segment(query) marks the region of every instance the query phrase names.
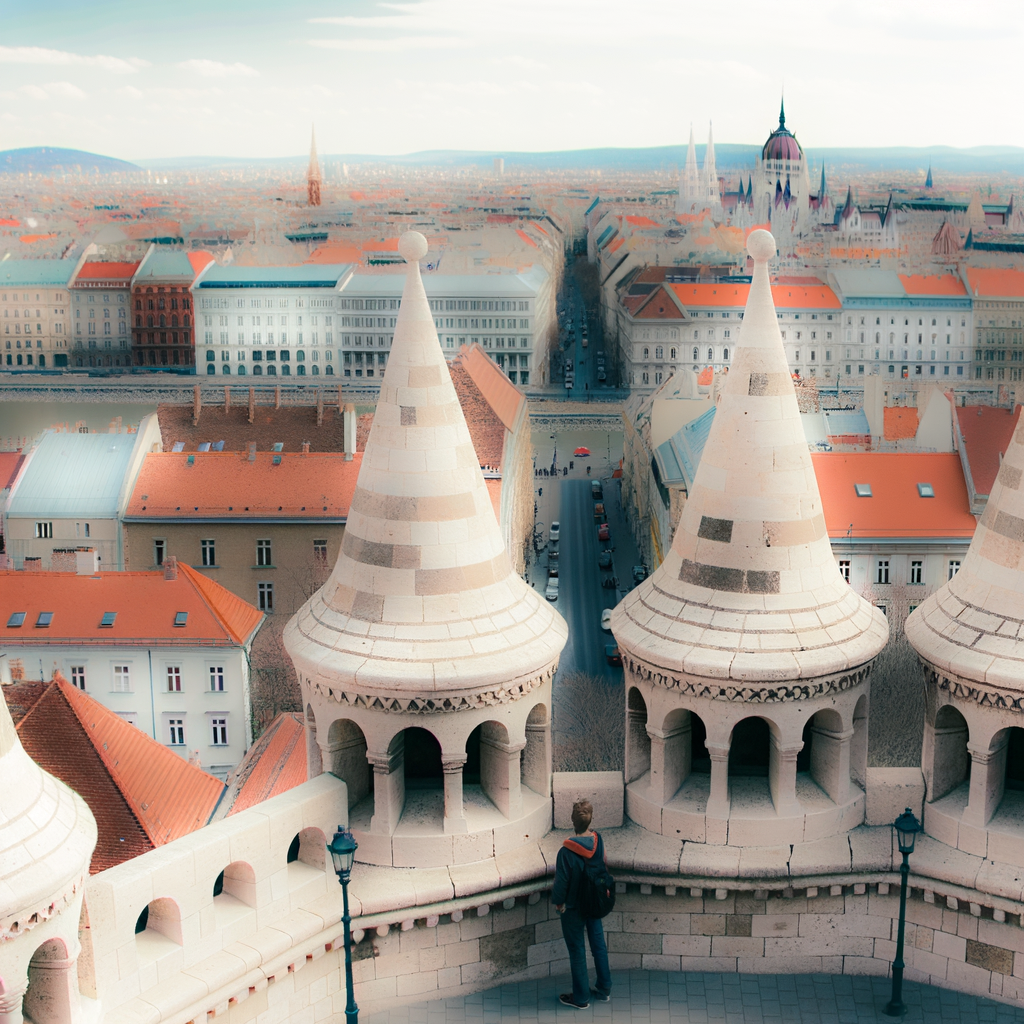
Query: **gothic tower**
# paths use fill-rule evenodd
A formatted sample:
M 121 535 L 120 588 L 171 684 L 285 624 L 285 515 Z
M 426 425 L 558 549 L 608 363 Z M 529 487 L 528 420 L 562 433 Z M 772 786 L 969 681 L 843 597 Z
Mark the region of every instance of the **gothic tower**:
M 322 178 L 317 153 L 315 135 L 315 128 L 312 133 L 309 164 L 307 174 L 307 197 L 309 206 L 321 206 L 321 186 Z

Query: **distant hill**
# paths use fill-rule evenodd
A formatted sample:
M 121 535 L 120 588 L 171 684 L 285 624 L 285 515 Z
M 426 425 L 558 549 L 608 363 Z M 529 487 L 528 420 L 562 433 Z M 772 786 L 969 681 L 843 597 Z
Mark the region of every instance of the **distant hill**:
M 545 152 L 431 150 L 401 155 L 321 154 L 321 162 L 328 166 L 343 162 L 351 166 L 374 164 L 387 166 L 472 168 L 490 171 L 494 156 L 504 157 L 506 174 L 514 176 L 517 169 L 558 171 L 595 169 L 646 171 L 668 170 L 679 167 L 685 160 L 685 145 L 641 148 L 601 148 Z M 930 162 L 935 171 L 1024 174 L 1024 148 L 1005 146 L 982 146 L 964 149 L 945 146 L 930 147 L 842 148 L 808 148 L 806 152 L 812 167 L 838 168 L 924 172 Z M 186 157 L 138 160 L 139 166 L 156 170 L 278 169 L 287 170 L 307 166 L 307 155 L 280 158 Z M 716 163 L 719 170 L 727 173 L 752 168 L 760 147 L 756 145 L 716 144 Z M 702 162 L 705 146 L 697 145 L 697 156 Z
M 79 150 L 48 147 L 31 147 L 0 151 L 0 174 L 83 174 L 137 173 L 142 170 L 138 165 L 125 161 Z

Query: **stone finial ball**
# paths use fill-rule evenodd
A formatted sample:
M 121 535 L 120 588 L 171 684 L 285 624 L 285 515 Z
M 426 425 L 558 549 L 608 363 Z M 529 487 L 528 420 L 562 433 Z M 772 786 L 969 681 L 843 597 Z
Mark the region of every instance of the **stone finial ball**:
M 764 229 L 758 229 L 751 232 L 747 240 L 747 250 L 752 259 L 756 262 L 766 262 L 775 256 L 777 250 L 775 240 L 772 234 Z
M 416 262 L 422 259 L 428 253 L 428 243 L 424 235 L 416 231 L 408 231 L 403 233 L 399 241 L 399 252 L 407 263 Z

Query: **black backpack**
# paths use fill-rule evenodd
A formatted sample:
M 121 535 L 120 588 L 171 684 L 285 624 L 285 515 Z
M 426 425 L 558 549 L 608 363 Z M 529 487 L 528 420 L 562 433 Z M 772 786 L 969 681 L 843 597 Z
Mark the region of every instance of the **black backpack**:
M 603 853 L 603 841 L 599 839 L 600 846 L 593 859 L 585 862 L 584 872 L 580 880 L 577 896 L 577 908 L 582 917 L 589 919 L 602 919 L 613 910 L 615 903 L 615 882 L 605 863 Z

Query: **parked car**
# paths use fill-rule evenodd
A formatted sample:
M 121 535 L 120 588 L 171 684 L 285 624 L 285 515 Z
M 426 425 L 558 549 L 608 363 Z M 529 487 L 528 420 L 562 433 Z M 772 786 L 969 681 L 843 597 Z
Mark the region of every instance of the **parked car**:
M 598 539 L 601 541 L 610 541 L 610 534 L 609 525 L 606 523 L 600 523 L 598 530 Z
M 604 382 L 608 379 L 605 371 L 602 367 L 598 373 L 598 382 Z
M 603 503 L 599 502 L 595 504 L 593 514 L 595 521 L 599 522 L 605 519 L 605 507 Z
M 545 592 L 545 596 L 548 601 L 557 601 L 559 594 L 559 582 L 558 578 L 549 578 Z
M 605 645 L 605 655 L 608 664 L 612 666 L 622 666 L 622 658 L 617 644 Z
M 602 550 L 599 555 L 599 567 L 602 569 L 611 569 L 613 564 L 612 552 L 607 550 Z
M 611 623 L 612 609 L 607 608 L 602 611 L 601 618 L 601 628 L 606 631 L 610 631 L 611 627 Z
M 602 588 L 609 589 L 618 589 L 618 577 L 614 576 L 604 578 L 601 583 Z
M 550 526 L 549 531 L 549 539 L 553 542 L 558 542 L 560 535 L 560 525 L 559 521 L 553 521 Z
M 635 565 L 632 569 L 632 573 L 634 584 L 638 585 L 644 581 L 648 574 L 647 567 L 644 565 Z
M 549 550 L 548 554 L 548 558 L 549 564 L 553 563 L 557 563 L 559 559 L 559 551 L 557 547 L 554 547 Z
M 603 499 L 603 490 L 601 481 L 597 480 L 592 480 L 591 485 L 592 498 L 595 500 L 599 500 Z
M 556 561 L 552 562 L 549 562 L 548 569 L 548 574 L 549 578 L 558 578 L 559 574 L 559 563 Z

